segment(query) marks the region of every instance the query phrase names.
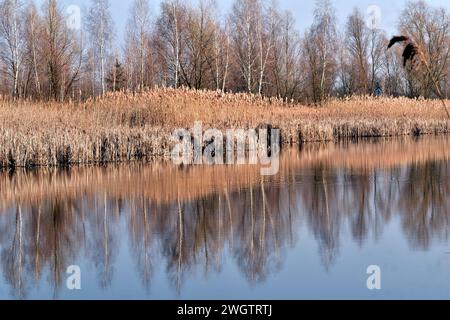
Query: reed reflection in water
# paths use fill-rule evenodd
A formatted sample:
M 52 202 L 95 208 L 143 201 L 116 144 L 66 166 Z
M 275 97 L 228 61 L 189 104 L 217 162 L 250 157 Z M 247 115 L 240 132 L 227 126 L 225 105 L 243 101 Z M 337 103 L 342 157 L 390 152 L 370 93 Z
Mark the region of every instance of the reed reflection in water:
M 200 298 L 206 285 L 217 294 L 208 298 L 234 298 L 231 292 L 247 288 L 264 293 L 266 298 L 280 298 L 269 291 L 283 277 L 294 278 L 301 275 L 302 269 L 293 274 L 286 261 L 308 259 L 298 255 L 298 248 L 305 245 L 300 239 L 309 238 L 307 252 L 318 255 L 321 266 L 316 277 L 331 275 L 336 264 L 347 264 L 340 255 L 341 247 L 348 246 L 349 239 L 359 248 L 371 248 L 385 238 L 385 229 L 395 228 L 396 237 L 406 241 L 409 249 L 399 254 L 412 256 L 449 244 L 450 139 L 444 138 L 430 138 L 422 140 L 380 140 L 356 144 L 350 143 L 306 146 L 298 150 L 288 150 L 282 155 L 280 175 L 262 179 L 256 167 L 209 167 L 175 168 L 169 164 L 137 165 L 102 168 L 83 168 L 66 171 L 48 171 L 1 173 L 0 236 L 1 271 L 4 280 L 0 284 L 0 298 L 46 298 L 71 297 L 65 286 L 67 266 L 75 264 L 82 266 L 85 290 L 76 297 L 103 298 L 116 291 L 118 297 L 127 297 L 127 282 L 136 278 L 143 291 L 132 298 L 161 298 L 158 292 L 162 282 L 169 288 L 166 296 L 191 298 L 190 293 L 198 291 Z M 285 298 L 299 298 L 298 293 L 286 283 Z

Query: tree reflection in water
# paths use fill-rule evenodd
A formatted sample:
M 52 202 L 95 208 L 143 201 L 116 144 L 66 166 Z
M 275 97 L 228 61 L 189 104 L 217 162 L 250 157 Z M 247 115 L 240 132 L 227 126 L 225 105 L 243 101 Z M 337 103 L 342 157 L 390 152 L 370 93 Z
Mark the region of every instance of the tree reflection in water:
M 363 247 L 367 240 L 380 238 L 386 225 L 396 216 L 401 219 L 405 237 L 413 248 L 427 250 L 434 240 L 447 240 L 449 227 L 449 210 L 448 195 L 450 190 L 449 159 L 447 154 L 437 155 L 429 149 L 418 158 L 412 158 L 410 162 L 394 161 L 383 153 L 378 161 L 361 157 L 334 162 L 337 153 L 328 153 L 327 148 L 310 151 L 289 151 L 282 163 L 282 171 L 279 176 L 267 180 L 246 171 L 217 173 L 219 182 L 208 186 L 203 179 L 190 181 L 183 173 L 171 171 L 171 199 L 157 197 L 144 186 L 135 189 L 129 186 L 139 179 L 128 172 L 122 176 L 119 172 L 124 168 L 113 168 L 101 173 L 104 184 L 94 184 L 94 190 L 82 186 L 92 184 L 92 175 L 69 172 L 39 176 L 27 174 L 20 178 L 4 174 L 1 179 L 7 201 L 0 208 L 0 233 L 1 271 L 15 297 L 26 297 L 28 291 L 46 277 L 56 296 L 63 285 L 67 266 L 81 257 L 90 262 L 97 272 L 98 285 L 107 290 L 114 276 L 117 253 L 125 238 L 137 269 L 128 272 L 138 272 L 144 287 L 151 291 L 155 263 L 163 259 L 173 290 L 181 294 L 183 282 L 194 273 L 208 274 L 221 272 L 226 261 L 232 259 L 251 285 L 263 282 L 272 274 L 280 270 L 289 251 L 296 243 L 301 223 L 315 235 L 324 267 L 328 270 L 339 257 L 340 238 L 347 227 L 356 243 Z M 49 184 L 59 183 L 58 192 L 46 193 L 42 190 L 46 178 Z M 154 180 L 165 175 L 165 169 L 141 169 L 152 170 Z M 326 153 L 314 163 L 311 155 Z M 76 189 L 66 182 L 76 178 Z M 121 177 L 111 185 L 110 175 Z M 126 226 L 127 237 L 120 233 L 121 226 Z M 346 150 L 347 146 L 333 146 L 334 150 Z M 439 150 L 449 143 L 445 140 L 438 145 Z M 412 143 L 414 155 L 418 146 Z M 106 169 L 85 169 L 93 171 Z

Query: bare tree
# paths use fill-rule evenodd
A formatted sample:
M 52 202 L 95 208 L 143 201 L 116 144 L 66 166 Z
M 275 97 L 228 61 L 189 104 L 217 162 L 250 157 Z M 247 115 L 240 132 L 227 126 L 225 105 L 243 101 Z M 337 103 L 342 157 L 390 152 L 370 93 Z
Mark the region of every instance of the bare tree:
M 12 96 L 15 98 L 19 97 L 19 72 L 23 62 L 24 44 L 23 28 L 22 9 L 22 3 L 18 0 L 5 0 L 0 5 L 0 57 L 7 67 L 7 69 L 12 81 Z
M 180 63 L 180 69 L 183 83 L 190 88 L 200 89 L 203 88 L 212 88 L 213 79 L 209 76 L 213 75 L 211 71 L 214 66 L 214 44 L 216 33 L 216 27 L 214 17 L 215 1 L 207 0 L 200 0 L 197 8 L 187 8 L 187 19 L 185 37 L 185 50 L 184 54 L 185 58 Z
M 334 9 L 329 0 L 317 0 L 316 7 L 314 14 L 314 22 L 312 26 L 307 32 L 303 41 L 304 58 L 308 73 L 307 78 L 311 92 L 309 95 L 313 102 L 317 103 L 321 102 L 331 94 L 335 82 L 336 70 L 337 35 L 336 28 L 336 19 L 334 13 Z
M 39 59 L 39 38 L 42 33 L 42 29 L 41 18 L 34 3 L 35 2 L 30 2 L 27 8 L 26 13 L 26 23 L 25 32 L 26 46 L 27 50 L 26 51 L 29 69 L 32 74 L 34 78 L 34 81 L 36 93 L 39 98 L 42 98 L 40 75 L 41 69 L 38 63 Z
M 220 90 L 225 91 L 227 85 L 227 81 L 229 72 L 230 58 L 230 36 L 229 31 L 227 26 L 221 26 L 219 22 L 215 22 L 214 41 L 214 69 L 213 67 L 214 75 L 215 88 L 218 92 Z
M 105 72 L 107 58 L 112 40 L 113 28 L 113 22 L 110 13 L 110 5 L 108 0 L 91 0 L 92 3 L 87 16 L 86 26 L 89 33 L 90 41 L 93 51 L 98 58 L 100 87 L 102 96 L 106 93 L 106 70 Z
M 348 18 L 346 26 L 346 47 L 348 48 L 351 58 L 351 62 L 354 67 L 353 69 L 352 75 L 355 79 L 354 83 L 357 84 L 356 91 L 355 93 L 364 94 L 369 93 L 369 71 L 368 73 L 369 65 L 369 31 L 366 25 L 364 18 L 358 8 L 355 8 L 352 14 Z
M 273 2 L 271 6 L 268 8 L 267 12 L 263 9 L 257 17 L 258 20 L 257 25 L 257 30 L 259 53 L 259 71 L 258 92 L 261 96 L 263 90 L 264 80 L 266 76 L 266 71 L 270 56 L 274 48 L 274 30 L 276 30 L 276 26 L 278 21 L 278 13 L 276 5 L 276 2 Z
M 44 30 L 42 38 L 40 42 L 43 57 L 46 68 L 48 97 L 57 100 L 64 100 L 66 96 L 78 78 L 82 62 L 82 53 L 81 46 L 74 33 L 68 29 L 65 18 L 58 4 L 57 0 L 47 0 L 44 5 L 44 16 L 43 18 Z
M 152 20 L 148 0 L 134 0 L 131 6 L 123 48 L 112 53 L 113 29 L 109 0 L 92 0 L 82 30 L 72 31 L 57 0 L 44 0 L 40 11 L 36 8 L 32 0 L 24 9 L 20 0 L 0 0 L 0 91 L 14 97 L 47 98 L 59 100 L 77 96 L 81 99 L 123 89 L 138 91 L 155 86 L 187 87 L 197 89 L 226 90 L 278 97 L 286 101 L 301 100 L 307 103 L 321 103 L 332 95 L 370 94 L 377 86 L 384 86 L 386 94 L 432 97 L 449 95 L 450 89 L 450 17 L 445 9 L 432 7 L 423 1 L 409 1 L 399 18 L 399 32 L 414 41 L 423 53 L 427 68 L 421 76 L 402 68 L 402 60 L 395 57 L 402 52 L 386 51 L 387 38 L 383 30 L 368 28 L 361 12 L 355 9 L 347 19 L 344 30 L 338 36 L 335 12 L 330 0 L 316 0 L 313 23 L 300 38 L 292 12 L 280 12 L 275 0 L 235 0 L 231 12 L 219 17 L 216 0 L 200 0 L 192 3 L 179 0 L 161 0 L 159 15 Z M 86 31 L 88 46 L 83 47 Z
M 372 29 L 369 33 L 369 54 L 370 76 L 370 88 L 372 92 L 375 89 L 377 80 L 381 76 L 380 74 L 383 68 L 385 56 L 385 51 L 387 40 L 385 33 L 379 29 Z
M 258 30 L 259 16 L 261 15 L 262 7 L 259 0 L 245 0 L 241 1 L 235 1 L 230 18 L 231 30 L 233 45 L 233 49 L 236 56 L 243 79 L 245 82 L 245 87 L 248 92 L 253 92 L 256 85 L 255 78 L 258 76 L 255 74 L 258 61 Z
M 356 84 L 356 80 L 354 76 L 354 67 L 352 61 L 353 60 L 350 54 L 348 49 L 344 46 L 339 46 L 338 57 L 337 83 L 337 94 L 342 97 L 345 96 L 351 96 L 355 91 Z M 341 43 L 345 42 L 343 37 Z
M 443 86 L 448 78 L 450 58 L 450 18 L 448 12 L 442 8 L 432 8 L 424 1 L 411 1 L 407 3 L 406 7 L 401 14 L 399 28 L 402 34 L 409 37 L 414 40 L 423 53 L 425 61 L 429 68 L 430 72 L 426 72 L 424 77 L 420 79 L 415 78 L 409 73 L 407 74 L 410 86 L 410 95 L 421 95 L 427 97 L 432 96 L 435 81 Z
M 287 11 L 281 15 L 277 15 L 276 20 L 272 29 L 272 34 L 273 44 L 276 50 L 272 50 L 273 61 L 272 66 L 272 79 L 271 83 L 277 92 L 271 93 L 286 100 L 290 100 L 296 98 L 301 81 L 301 69 L 299 64 L 301 55 L 300 38 L 295 28 L 295 20 L 291 12 Z
M 398 96 L 406 94 L 405 81 L 405 77 L 404 70 L 397 56 L 401 54 L 399 52 L 395 52 L 394 49 L 400 50 L 397 48 L 395 48 L 390 50 L 384 51 L 383 66 L 383 74 L 385 91 L 388 96 Z
M 183 35 L 186 22 L 186 10 L 185 6 L 181 5 L 178 0 L 166 0 L 161 3 L 161 13 L 157 23 L 157 32 L 156 43 L 158 47 L 158 57 L 162 66 L 160 66 L 168 71 L 165 83 L 170 82 L 173 87 L 178 88 L 180 77 L 180 69 L 182 54 L 184 47 Z
M 319 47 L 321 71 L 320 74 L 320 101 L 324 100 L 326 95 L 331 89 L 332 85 L 331 83 L 334 82 L 334 74 L 331 79 L 330 84 L 327 85 L 327 80 L 332 72 L 331 71 L 335 64 L 335 58 L 334 54 L 336 47 L 336 19 L 334 13 L 335 12 L 329 0 L 318 0 L 314 14 L 315 18 L 315 23 L 313 27 L 317 33 L 317 39 Z
M 136 60 L 138 67 L 138 89 L 142 91 L 147 84 L 145 75 L 146 73 L 146 57 L 148 56 L 151 19 L 148 0 L 134 0 L 130 11 L 131 15 L 128 24 L 128 45 L 135 49 L 137 52 L 133 54 L 137 57 L 132 60 Z

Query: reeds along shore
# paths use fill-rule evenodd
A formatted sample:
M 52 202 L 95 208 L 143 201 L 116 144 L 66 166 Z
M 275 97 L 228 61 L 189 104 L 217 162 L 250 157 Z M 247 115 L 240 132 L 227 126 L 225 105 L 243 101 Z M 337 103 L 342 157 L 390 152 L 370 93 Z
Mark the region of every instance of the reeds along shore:
M 27 101 L 0 100 L 0 167 L 6 168 L 42 166 L 63 166 L 134 161 L 138 160 L 147 161 L 168 156 L 173 142 L 171 138 L 173 130 L 179 128 L 192 128 L 195 121 L 202 121 L 203 128 L 232 129 L 254 129 L 266 123 L 280 129 L 284 145 L 316 141 L 329 141 L 349 138 L 399 136 L 448 133 L 450 124 L 438 100 L 414 100 L 403 98 L 385 98 L 357 97 L 344 100 L 331 100 L 318 108 L 294 104 L 286 104 L 281 101 L 242 94 L 225 94 L 220 92 L 165 89 L 155 89 L 139 94 L 114 93 L 97 100 L 91 100 L 81 103 L 39 103 Z

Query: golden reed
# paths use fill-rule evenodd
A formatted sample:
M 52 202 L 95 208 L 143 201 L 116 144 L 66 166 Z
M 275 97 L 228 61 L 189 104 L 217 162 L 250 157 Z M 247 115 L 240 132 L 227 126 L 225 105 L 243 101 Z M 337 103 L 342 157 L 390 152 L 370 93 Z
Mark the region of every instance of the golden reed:
M 443 113 L 438 100 L 413 100 L 405 98 L 383 98 L 361 97 L 331 100 L 320 107 L 311 107 L 298 104 L 287 104 L 279 100 L 244 94 L 228 94 L 210 91 L 195 91 L 184 89 L 155 89 L 140 94 L 118 93 L 110 94 L 101 99 L 67 103 L 19 101 L 0 100 L 0 167 L 68 166 L 125 162 L 140 160 L 148 161 L 169 156 L 174 142 L 170 140 L 172 131 L 177 128 L 192 128 L 195 121 L 202 121 L 204 129 L 215 128 L 222 130 L 238 128 L 243 129 L 257 128 L 265 123 L 281 130 L 283 144 L 297 144 L 314 141 L 334 141 L 348 138 L 400 136 L 430 134 L 448 134 L 450 123 Z

